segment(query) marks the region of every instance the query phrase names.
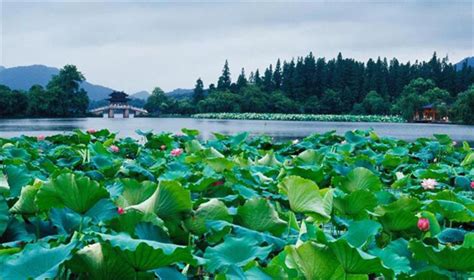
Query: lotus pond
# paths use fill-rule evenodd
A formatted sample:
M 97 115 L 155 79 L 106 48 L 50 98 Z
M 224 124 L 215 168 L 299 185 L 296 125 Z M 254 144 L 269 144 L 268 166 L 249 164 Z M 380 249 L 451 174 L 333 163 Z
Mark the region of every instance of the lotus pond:
M 351 131 L 339 136 L 333 132 L 311 135 L 299 141 L 277 142 L 266 136 L 250 137 L 245 133 L 229 136 L 215 134 L 215 138 L 207 141 L 198 140 L 198 131 L 183 129 L 183 135 L 139 133 L 143 139 L 120 138 L 106 130 L 62 134 L 46 137 L 20 137 L 0 140 L 0 279 L 187 279 L 466 279 L 474 276 L 474 153 L 467 143 L 454 143 L 446 134 L 409 142 L 380 137 L 374 131 Z

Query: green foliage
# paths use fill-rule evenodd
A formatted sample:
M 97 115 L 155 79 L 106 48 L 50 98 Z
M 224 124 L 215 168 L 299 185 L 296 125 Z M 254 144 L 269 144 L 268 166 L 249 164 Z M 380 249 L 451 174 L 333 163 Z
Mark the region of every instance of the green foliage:
M 160 88 L 156 87 L 152 92 L 151 96 L 149 96 L 145 105 L 144 108 L 146 110 L 153 115 L 158 115 L 164 113 L 168 113 L 169 101 L 169 97 L 165 95 L 164 91 Z
M 80 87 L 80 83 L 85 80 L 84 76 L 77 69 L 75 65 L 65 65 L 60 71 L 58 75 L 53 76 L 47 85 L 46 89 L 39 85 L 34 85 L 27 93 L 11 90 L 7 86 L 0 85 L 0 106 L 5 109 L 0 111 L 0 116 L 30 116 L 53 117 L 70 117 L 85 116 L 89 103 L 89 99 L 86 92 Z
M 373 131 L 350 131 L 341 136 L 331 132 L 311 135 L 297 142 L 272 142 L 265 136 L 250 137 L 247 132 L 231 136 L 219 134 L 207 141 L 200 140 L 198 130 L 182 129 L 184 135 L 141 133 L 145 141 L 117 138 L 105 129 L 90 135 L 78 130 L 69 135 L 53 135 L 42 141 L 26 136 L 0 140 L 3 147 L 0 151 L 0 279 L 150 279 L 161 278 L 258 279 L 467 279 L 473 274 L 474 238 L 474 202 L 470 185 L 474 180 L 472 152 L 467 145 L 458 148 L 446 134 L 409 142 L 379 136 Z M 438 180 L 433 189 L 425 188 L 427 178 Z M 121 153 L 112 153 L 107 149 L 111 144 L 120 147 Z M 175 148 L 183 149 L 181 156 L 173 156 L 169 151 Z M 427 219 L 430 228 L 417 226 L 420 219 Z M 425 156 L 436 153 L 436 158 Z
M 474 115 L 473 111 L 474 105 L 474 85 L 471 85 L 469 89 L 459 94 L 457 99 L 452 109 L 452 114 L 455 120 L 467 124 L 474 125 Z

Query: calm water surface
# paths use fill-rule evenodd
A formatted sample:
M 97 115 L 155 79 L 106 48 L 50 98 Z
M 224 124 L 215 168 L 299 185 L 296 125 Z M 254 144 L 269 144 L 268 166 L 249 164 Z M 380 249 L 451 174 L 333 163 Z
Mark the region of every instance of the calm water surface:
M 349 130 L 373 128 L 378 135 L 394 137 L 410 141 L 421 137 L 430 137 L 434 134 L 449 134 L 453 140 L 474 142 L 474 126 L 451 125 L 441 124 L 409 124 L 387 123 L 363 123 L 341 122 L 307 122 L 285 121 L 237 120 L 222 120 L 179 118 L 131 118 L 127 119 L 117 118 L 113 119 L 103 118 L 71 118 L 67 119 L 0 119 L 0 137 L 8 138 L 23 135 L 49 135 L 71 131 L 75 129 L 98 129 L 105 128 L 118 133 L 120 137 L 140 137 L 134 132 L 138 129 L 146 131 L 151 130 L 155 132 L 165 131 L 172 132 L 178 132 L 183 128 L 199 129 L 204 140 L 212 137 L 212 132 L 227 134 L 233 134 L 247 130 L 251 135 L 264 134 L 274 137 L 278 140 L 282 140 L 305 137 L 312 133 L 321 133 L 334 130 L 341 134 Z

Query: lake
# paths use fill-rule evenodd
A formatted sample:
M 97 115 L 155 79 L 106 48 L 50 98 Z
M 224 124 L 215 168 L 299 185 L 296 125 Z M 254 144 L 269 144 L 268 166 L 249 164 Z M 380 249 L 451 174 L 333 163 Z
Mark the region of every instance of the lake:
M 271 136 L 278 140 L 301 138 L 314 133 L 323 133 L 334 129 L 341 134 L 349 130 L 373 128 L 379 136 L 390 136 L 409 141 L 422 137 L 429 137 L 435 134 L 447 134 L 455 141 L 466 141 L 474 143 L 474 126 L 441 124 L 401 123 L 364 123 L 342 122 L 307 122 L 285 121 L 237 120 L 196 119 L 190 118 L 131 118 L 127 119 L 119 118 L 110 119 L 106 118 L 70 118 L 66 119 L 0 119 L 0 137 L 6 138 L 24 135 L 49 135 L 67 132 L 77 129 L 85 130 L 90 128 L 97 129 L 107 128 L 111 131 L 118 132 L 120 137 L 139 137 L 134 131 L 138 129 L 145 131 L 152 130 L 156 132 L 164 131 L 173 132 L 178 132 L 183 128 L 198 129 L 204 139 L 212 138 L 212 132 L 227 134 L 233 134 L 247 130 L 251 135 L 264 134 Z

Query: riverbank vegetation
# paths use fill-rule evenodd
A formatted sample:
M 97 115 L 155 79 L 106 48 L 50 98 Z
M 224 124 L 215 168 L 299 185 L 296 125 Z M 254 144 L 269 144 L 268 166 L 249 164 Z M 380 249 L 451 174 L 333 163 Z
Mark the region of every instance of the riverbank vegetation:
M 466 279 L 474 276 L 474 202 L 472 198 L 474 187 L 474 153 L 467 143 L 455 144 L 447 135 L 439 135 L 410 142 L 380 137 L 373 131 L 351 131 L 342 136 L 330 132 L 298 140 L 278 143 L 265 136 L 249 137 L 247 133 L 230 136 L 215 134 L 215 138 L 207 141 L 199 140 L 199 131 L 184 129 L 182 134 L 139 132 L 144 140 L 120 139 L 106 130 L 90 130 L 44 137 L 20 137 L 0 140 L 0 278 L 4 280 L 34 278 L 82 279 L 183 279 L 189 278 L 318 279 Z
M 249 120 L 273 120 L 296 121 L 320 121 L 343 122 L 379 122 L 402 123 L 406 120 L 397 116 L 364 115 L 333 115 L 297 114 L 259 113 L 202 113 L 191 115 L 195 118 L 214 119 L 226 119 Z
M 0 85 L 0 117 L 76 117 L 85 116 L 89 103 L 89 99 L 85 90 L 80 87 L 80 83 L 86 79 L 77 69 L 75 65 L 67 65 L 61 69 L 58 75 L 52 77 L 52 78 L 45 88 L 39 85 L 35 85 L 27 92 L 12 90 L 4 85 Z
M 470 124 L 474 124 L 474 114 L 461 113 L 466 103 L 474 104 L 474 88 L 470 87 L 474 82 L 474 70 L 466 65 L 457 68 L 445 58 L 441 59 L 434 54 L 428 62 L 402 63 L 395 58 L 390 61 L 383 59 L 370 60 L 365 63 L 348 58 L 343 58 L 341 53 L 334 59 L 316 58 L 311 54 L 288 61 L 277 60 L 276 65 L 271 65 L 261 72 L 257 69 L 248 74 L 242 69 L 236 81 L 232 81 L 229 66 L 226 60 L 222 73 L 216 84 L 212 83 L 205 89 L 203 80 L 198 79 L 194 91 L 194 95 L 187 100 L 175 100 L 168 97 L 157 87 L 147 105 L 149 111 L 156 114 L 163 113 L 178 113 L 182 114 L 231 112 L 238 113 L 339 114 L 372 115 L 401 115 L 408 121 L 412 120 L 416 112 L 421 110 L 423 106 L 430 105 L 437 110 L 440 116 L 448 116 L 452 121 Z

